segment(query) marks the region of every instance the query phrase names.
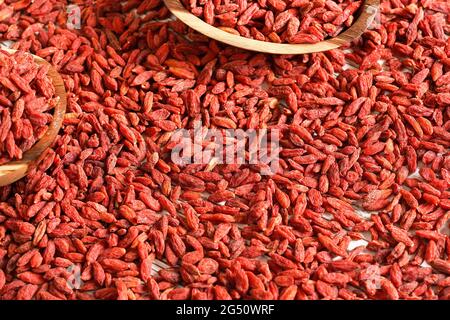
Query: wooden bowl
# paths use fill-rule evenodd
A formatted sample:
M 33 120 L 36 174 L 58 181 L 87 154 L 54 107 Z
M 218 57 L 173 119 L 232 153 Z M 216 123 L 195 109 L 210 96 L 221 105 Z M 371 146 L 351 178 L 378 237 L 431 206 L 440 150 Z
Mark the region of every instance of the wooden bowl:
M 227 44 L 244 49 L 259 52 L 274 54 L 305 54 L 325 51 L 337 48 L 348 43 L 361 36 L 374 20 L 379 10 L 380 0 L 365 0 L 360 10 L 360 14 L 353 24 L 346 30 L 337 36 L 314 44 L 300 44 L 274 43 L 251 39 L 229 33 L 213 26 L 205 22 L 188 11 L 179 0 L 164 0 L 165 4 L 172 14 L 191 28 L 208 37 Z
M 23 154 L 23 158 L 21 160 L 11 161 L 0 166 L 0 187 L 8 185 L 24 177 L 27 173 L 32 163 L 39 159 L 41 155 L 54 141 L 62 125 L 62 124 L 66 110 L 67 98 L 63 79 L 53 66 L 52 66 L 45 60 L 37 56 L 33 55 L 35 62 L 41 65 L 46 64 L 50 65 L 48 75 L 52 80 L 56 93 L 59 98 L 59 101 L 54 109 L 53 118 L 46 132 L 38 142 L 30 149 Z M 0 49 L 9 53 L 13 53 L 17 50 L 7 49 Z

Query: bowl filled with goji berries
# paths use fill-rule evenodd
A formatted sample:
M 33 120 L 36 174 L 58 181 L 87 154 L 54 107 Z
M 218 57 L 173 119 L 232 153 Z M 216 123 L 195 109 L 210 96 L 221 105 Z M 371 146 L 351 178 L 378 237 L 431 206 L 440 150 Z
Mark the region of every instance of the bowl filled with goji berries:
M 48 148 L 55 138 L 62 124 L 66 106 L 66 94 L 63 81 L 60 75 L 46 60 L 22 51 L 9 49 L 0 49 L 0 186 L 7 185 L 23 177 L 29 169 L 30 164 L 39 159 L 40 155 Z
M 276 0 L 265 0 L 261 1 L 249 0 L 218 1 L 214 0 L 164 0 L 165 4 L 172 14 L 191 28 L 211 38 L 233 46 L 248 50 L 276 54 L 302 54 L 320 52 L 337 48 L 347 44 L 361 36 L 365 30 L 369 28 L 376 18 L 380 1 L 374 0 L 351 1 L 347 0 L 296 0 L 292 1 Z

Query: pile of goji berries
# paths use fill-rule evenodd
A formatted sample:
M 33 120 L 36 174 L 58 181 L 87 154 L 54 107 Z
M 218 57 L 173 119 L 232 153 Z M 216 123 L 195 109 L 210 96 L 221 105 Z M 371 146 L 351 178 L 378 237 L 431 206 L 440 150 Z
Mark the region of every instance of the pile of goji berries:
M 55 91 L 52 81 L 47 75 L 49 66 L 40 66 L 36 63 L 31 55 L 22 52 L 10 53 L 0 50 L 0 165 L 14 159 L 22 159 L 23 153 L 30 149 L 46 132 L 49 124 L 52 120 L 52 115 L 48 112 L 53 109 L 57 101 L 54 97 Z
M 171 16 L 160 0 L 99 1 L 93 4 L 72 0 L 81 7 L 82 29 L 67 29 L 66 0 L 4 0 L 0 12 L 0 39 L 13 41 L 13 47 L 44 57 L 63 75 L 68 93 L 68 113 L 57 140 L 29 176 L 0 190 L 0 298 L 5 299 L 448 299 L 450 295 L 450 239 L 449 235 L 450 185 L 450 7 L 448 1 L 381 0 L 381 21 L 347 48 L 308 55 L 288 56 L 257 54 L 226 46 L 193 32 L 178 21 L 165 20 Z M 182 166 L 171 161 L 172 137 L 179 128 L 192 128 L 197 120 L 209 128 L 280 129 L 280 169 L 273 175 L 262 175 L 257 166 L 241 164 L 194 164 Z M 162 261 L 168 266 L 155 273 L 151 270 Z
M 274 0 L 253 1 L 241 0 L 232 1 L 226 0 L 181 0 L 185 7 L 193 14 L 199 17 L 207 23 L 227 32 L 245 37 L 268 42 L 297 44 L 304 43 L 315 43 L 337 35 L 352 24 L 356 14 L 361 5 L 361 1 L 339 0 L 296 0 L 292 1 Z

